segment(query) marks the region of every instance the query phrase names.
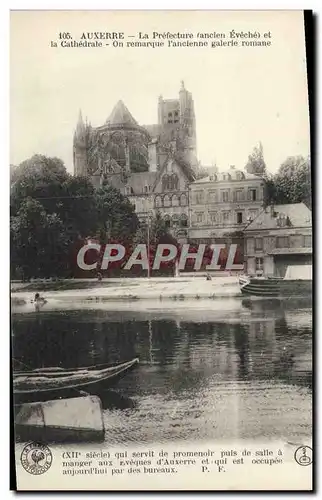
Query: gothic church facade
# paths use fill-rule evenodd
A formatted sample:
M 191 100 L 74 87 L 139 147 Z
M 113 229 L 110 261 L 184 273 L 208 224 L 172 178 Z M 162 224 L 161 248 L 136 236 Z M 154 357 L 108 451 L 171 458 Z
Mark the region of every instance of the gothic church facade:
M 171 227 L 184 228 L 188 226 L 189 216 L 189 184 L 195 180 L 198 167 L 196 148 L 196 126 L 193 100 L 191 93 L 186 90 L 182 81 L 178 99 L 164 99 L 160 96 L 158 102 L 158 123 L 150 125 L 139 125 L 123 102 L 119 101 L 104 124 L 95 128 L 84 122 L 80 113 L 74 136 L 73 147 L 74 175 L 90 177 L 94 185 L 98 187 L 106 181 L 129 197 L 141 219 L 160 210 Z

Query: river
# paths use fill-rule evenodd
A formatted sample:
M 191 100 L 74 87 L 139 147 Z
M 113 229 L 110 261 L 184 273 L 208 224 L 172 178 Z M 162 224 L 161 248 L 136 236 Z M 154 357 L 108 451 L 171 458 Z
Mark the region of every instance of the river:
M 138 307 L 135 303 L 126 308 L 107 308 L 103 304 L 67 307 L 60 310 L 44 310 L 40 313 L 13 313 L 12 321 L 13 357 L 31 368 L 50 366 L 74 367 L 109 362 L 120 362 L 137 356 L 141 360 L 138 366 L 102 397 L 107 441 L 112 444 L 161 443 L 185 440 L 204 442 L 213 439 L 237 439 L 299 441 L 312 437 L 312 305 L 303 301 L 283 301 L 234 299 L 223 303 L 200 301 L 195 307 L 184 302 L 160 309 Z

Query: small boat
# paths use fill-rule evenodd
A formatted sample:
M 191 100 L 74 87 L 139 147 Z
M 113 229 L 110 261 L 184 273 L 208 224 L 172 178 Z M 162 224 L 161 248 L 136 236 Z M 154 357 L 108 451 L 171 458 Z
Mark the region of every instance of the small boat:
M 67 390 L 89 388 L 104 383 L 104 386 L 109 386 L 117 381 L 130 371 L 133 367 L 139 363 L 139 359 L 135 358 L 130 361 L 114 365 L 99 365 L 79 368 L 65 369 L 58 367 L 43 368 L 30 371 L 21 371 L 13 373 L 13 389 L 14 395 L 43 394 L 57 392 L 61 393 Z
M 243 294 L 265 297 L 283 298 L 286 297 L 295 297 L 312 296 L 312 265 L 300 265 L 298 266 L 288 266 L 284 278 L 280 277 L 259 277 L 240 276 L 239 281 L 240 289 Z

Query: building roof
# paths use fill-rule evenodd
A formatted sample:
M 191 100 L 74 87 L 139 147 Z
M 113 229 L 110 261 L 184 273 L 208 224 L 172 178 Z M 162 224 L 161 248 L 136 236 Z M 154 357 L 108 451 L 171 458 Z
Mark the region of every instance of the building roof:
M 220 182 L 225 181 L 223 182 L 238 180 L 238 181 L 243 180 L 263 180 L 259 175 L 251 174 L 243 170 L 237 169 L 232 166 L 229 170 L 211 173 L 209 176 L 199 179 L 194 182 L 196 184 L 202 183 L 216 182 Z
M 157 183 L 161 177 L 166 167 L 170 161 L 174 161 L 181 169 L 189 181 L 192 182 L 195 180 L 195 175 L 193 170 L 189 164 L 189 163 L 184 160 L 179 154 L 175 153 L 171 153 L 164 162 L 162 166 L 158 171 L 155 180 L 154 184 L 153 189 L 156 187 Z
M 133 173 L 129 176 L 127 182 L 125 183 L 125 187 L 131 187 L 131 194 L 143 194 L 145 191 L 145 186 L 149 186 L 149 192 L 151 192 L 155 182 L 157 176 L 157 172 L 150 172 L 146 171 L 148 172 L 143 172 Z
M 273 205 L 266 207 L 245 229 L 245 231 L 259 230 L 276 229 L 283 227 L 289 228 L 292 227 L 305 227 L 310 228 L 312 225 L 311 210 L 303 203 L 297 203 L 295 204 Z M 279 221 L 281 217 L 283 217 L 288 220 L 285 226 L 281 226 Z
M 122 100 L 119 100 L 115 106 L 114 107 L 109 117 L 105 123 L 111 126 L 112 125 L 128 125 L 138 127 L 139 125 L 138 124 L 131 114 L 128 109 L 125 105 Z

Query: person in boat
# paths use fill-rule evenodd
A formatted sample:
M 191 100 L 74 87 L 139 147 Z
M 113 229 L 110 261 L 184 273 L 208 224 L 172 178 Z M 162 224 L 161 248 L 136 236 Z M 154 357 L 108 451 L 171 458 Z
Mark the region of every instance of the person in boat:
M 212 280 L 212 278 L 210 274 L 208 272 L 206 275 L 206 280 L 208 281 Z
M 98 281 L 101 281 L 102 279 L 102 274 L 99 272 L 98 271 L 97 276 Z

